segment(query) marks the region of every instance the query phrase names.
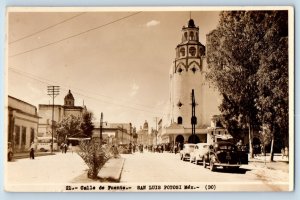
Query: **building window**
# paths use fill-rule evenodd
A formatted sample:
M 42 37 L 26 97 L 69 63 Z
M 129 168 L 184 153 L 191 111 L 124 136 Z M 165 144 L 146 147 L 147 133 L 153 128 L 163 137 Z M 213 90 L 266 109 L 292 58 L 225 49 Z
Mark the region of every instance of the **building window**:
M 185 56 L 185 48 L 181 48 L 180 50 L 180 54 L 182 57 Z
M 182 117 L 178 117 L 177 123 L 180 124 L 182 124 L 183 121 Z
M 22 127 L 22 136 L 21 145 L 26 145 L 26 127 Z
M 31 128 L 30 137 L 30 143 L 34 142 L 34 137 L 35 133 L 34 128 Z
M 196 54 L 196 48 L 194 47 L 190 47 L 189 50 L 189 52 L 191 56 L 195 56 Z
M 184 36 L 185 42 L 187 39 L 187 31 L 186 33 L 185 31 Z
M 207 134 L 201 134 L 199 135 L 200 143 L 207 143 Z
M 19 145 L 20 143 L 20 127 L 19 126 L 15 126 L 15 142 L 14 140 L 15 144 L 15 145 Z
M 194 32 L 190 32 L 190 40 L 194 40 Z
M 194 65 L 191 69 L 194 74 L 196 74 L 194 73 L 198 70 L 197 69 Z
M 182 71 L 183 71 L 180 67 L 178 70 L 178 71 L 180 75 Z
M 183 104 L 179 101 L 177 104 L 178 107 L 181 108 Z

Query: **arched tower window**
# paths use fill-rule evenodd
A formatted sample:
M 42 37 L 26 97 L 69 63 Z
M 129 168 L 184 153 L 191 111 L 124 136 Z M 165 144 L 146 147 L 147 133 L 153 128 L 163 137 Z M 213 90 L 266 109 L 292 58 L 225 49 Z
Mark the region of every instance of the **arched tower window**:
M 190 40 L 194 40 L 194 32 L 192 30 L 190 33 Z
M 189 52 L 191 56 L 195 56 L 196 54 L 196 48 L 194 47 L 190 47 L 189 50 Z
M 180 50 L 180 54 L 182 57 L 185 56 L 185 48 L 181 48 Z
M 177 124 L 182 124 L 183 120 L 182 117 L 179 116 L 177 120 Z
M 187 32 L 185 32 L 184 35 L 184 41 L 188 40 L 187 39 Z

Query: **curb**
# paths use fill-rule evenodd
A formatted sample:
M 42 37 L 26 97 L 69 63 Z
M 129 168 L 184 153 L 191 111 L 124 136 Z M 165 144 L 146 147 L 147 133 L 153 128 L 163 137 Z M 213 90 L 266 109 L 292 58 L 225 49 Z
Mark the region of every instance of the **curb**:
M 99 178 L 103 181 L 114 182 L 120 182 L 121 176 L 121 175 L 123 168 L 125 160 L 125 158 L 111 158 L 103 167 L 99 172 L 98 174 Z
M 13 159 L 22 159 L 29 158 L 29 152 L 27 156 L 27 154 L 21 155 L 15 155 L 14 154 Z M 35 154 L 35 157 L 47 156 L 51 155 L 55 155 L 55 153 L 43 153 L 41 154 Z

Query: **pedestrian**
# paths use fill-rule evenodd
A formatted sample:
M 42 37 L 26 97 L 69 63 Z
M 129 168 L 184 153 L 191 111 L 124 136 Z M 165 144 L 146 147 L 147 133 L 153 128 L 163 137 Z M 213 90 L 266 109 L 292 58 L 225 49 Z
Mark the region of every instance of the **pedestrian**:
M 285 152 L 284 148 L 281 148 L 282 159 L 284 159 L 285 153 Z
M 30 159 L 34 159 L 34 155 L 35 157 L 34 152 L 35 147 L 34 142 L 32 142 L 30 148 Z
M 68 147 L 67 142 L 66 144 L 65 142 L 64 146 L 63 150 L 64 148 L 64 153 L 66 154 Z
M 61 143 L 60 148 L 61 152 L 64 153 L 64 143 Z
M 238 150 L 241 151 L 243 143 L 242 140 L 239 140 L 239 143 L 238 141 L 236 145 Z
M 73 155 L 72 143 L 70 143 L 68 148 L 72 153 Z
M 262 144 L 260 145 L 261 149 L 260 147 L 261 151 L 261 156 L 265 156 L 264 147 L 264 145 Z
M 132 153 L 132 145 L 133 144 L 129 143 L 129 152 Z
M 285 155 L 288 160 L 289 158 L 289 154 L 287 145 L 284 150 L 284 155 Z

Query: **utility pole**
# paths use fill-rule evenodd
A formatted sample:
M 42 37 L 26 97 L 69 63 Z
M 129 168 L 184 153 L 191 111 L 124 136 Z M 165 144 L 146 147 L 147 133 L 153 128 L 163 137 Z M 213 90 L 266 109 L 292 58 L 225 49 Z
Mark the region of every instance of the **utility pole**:
M 53 152 L 53 148 L 54 132 L 54 98 L 59 95 L 60 86 L 49 86 L 47 87 L 48 95 L 52 97 L 52 121 L 51 125 L 52 133 L 51 150 L 51 154 Z
M 101 148 L 102 145 L 102 130 L 103 118 L 103 114 L 101 111 L 100 124 L 100 129 L 99 142 Z
M 158 124 L 157 123 L 158 117 L 153 118 L 155 119 L 155 126 L 156 126 L 155 130 L 155 134 L 156 140 L 155 141 L 157 147 L 157 138 L 158 132 L 157 128 Z
M 196 137 L 195 132 L 195 126 L 197 123 L 197 119 L 195 115 L 195 106 L 196 106 L 194 93 L 194 89 L 192 89 L 192 96 L 191 94 L 192 98 L 192 105 L 191 103 L 192 107 L 192 115 L 191 119 L 192 129 L 192 135 L 193 143 L 196 143 L 195 138 Z
M 130 144 L 132 141 L 132 125 L 133 124 L 129 123 L 130 127 L 130 133 L 129 131 L 130 135 Z
M 122 126 L 122 138 L 121 139 L 123 145 L 123 133 L 124 129 L 123 128 L 123 123 Z

